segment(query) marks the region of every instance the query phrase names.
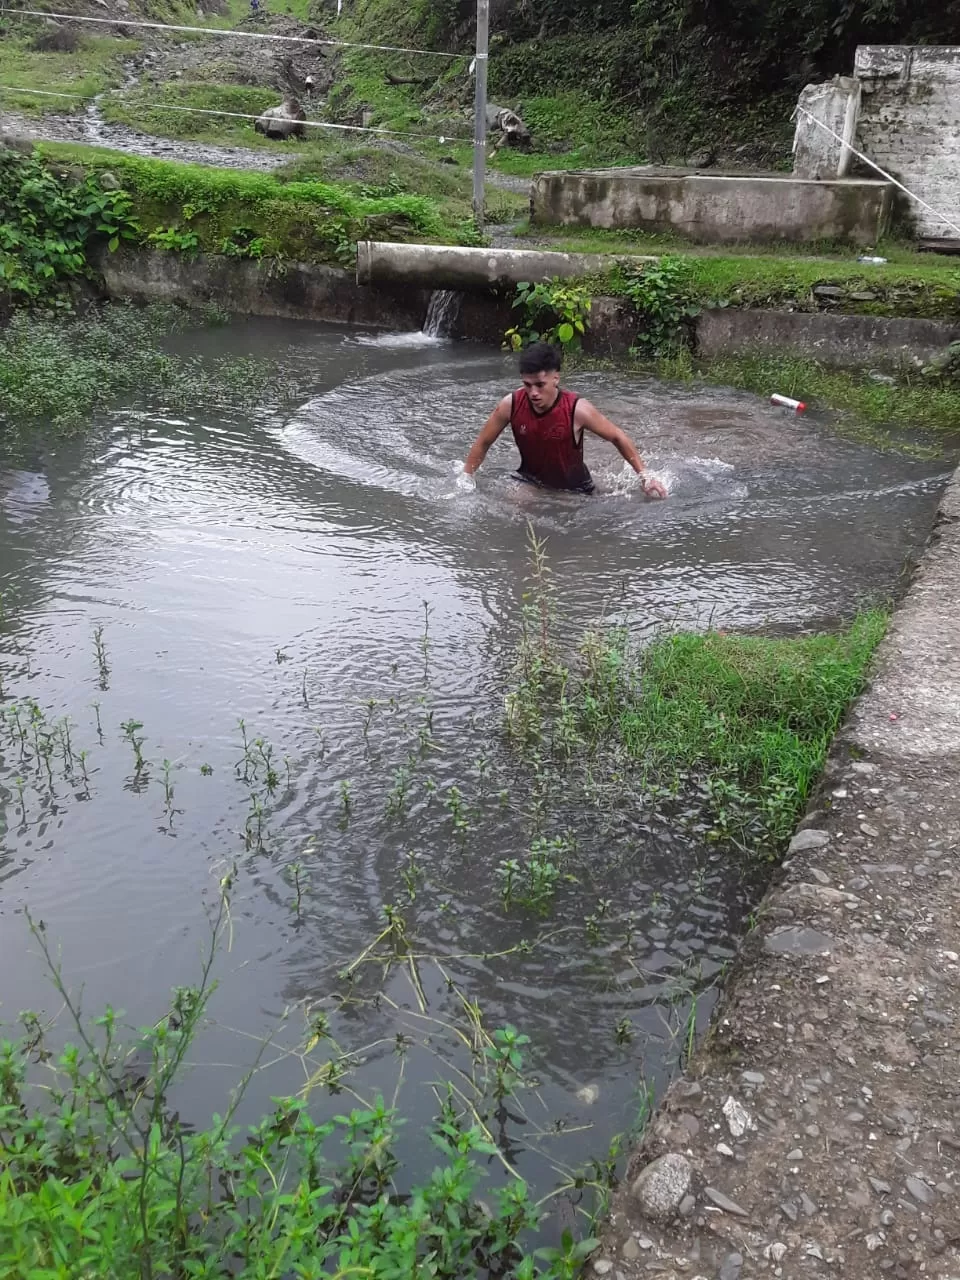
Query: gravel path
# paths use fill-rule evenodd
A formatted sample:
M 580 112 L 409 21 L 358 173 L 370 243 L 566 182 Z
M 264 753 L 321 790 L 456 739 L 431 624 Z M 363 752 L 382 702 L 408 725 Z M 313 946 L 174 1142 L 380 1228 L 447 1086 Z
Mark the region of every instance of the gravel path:
M 818 797 L 791 846 L 783 882 L 768 894 L 690 1073 L 670 1088 L 632 1159 L 602 1243 L 586 1274 L 618 1280 L 705 1280 L 771 1276 L 794 1280 L 833 1276 L 854 1280 L 960 1278 L 960 627 L 960 470 L 944 496 L 934 537 L 881 650 L 879 673 L 834 745 Z

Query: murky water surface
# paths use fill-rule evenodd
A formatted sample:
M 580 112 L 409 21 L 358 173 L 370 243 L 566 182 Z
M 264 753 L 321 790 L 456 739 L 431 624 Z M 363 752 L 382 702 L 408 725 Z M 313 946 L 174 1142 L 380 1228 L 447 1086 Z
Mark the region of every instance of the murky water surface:
M 119 410 L 83 441 L 52 444 L 32 465 L 0 468 L 0 571 L 3 698 L 34 698 L 50 720 L 69 715 L 73 753 L 86 749 L 89 780 L 23 776 L 9 730 L 0 739 L 0 1017 L 58 1008 L 26 926 L 27 907 L 62 949 L 64 973 L 93 1013 L 109 1001 L 140 1026 L 160 1015 L 170 987 L 195 981 L 220 878 L 235 861 L 232 944 L 216 962 L 221 984 L 180 1102 L 183 1113 L 203 1123 L 267 1032 L 276 1038 L 248 1099 L 251 1118 L 277 1093 L 296 1090 L 333 1051 L 321 1044 L 311 1064 L 285 1050 L 303 1045 L 306 1010 L 326 1008 L 358 1094 L 393 1093 L 401 1064 L 395 1033 L 406 1031 L 403 1107 L 418 1121 L 433 1115 L 443 1055 L 465 1065 L 444 1025 L 462 1011 L 448 978 L 479 1004 L 490 1029 L 510 1021 L 532 1038 L 530 1066 L 540 1083 L 521 1134 L 542 1153 L 516 1158 L 542 1184 L 553 1161 L 576 1166 L 634 1119 L 639 1081 L 669 1070 L 695 993 L 706 991 L 735 952 L 748 894 L 730 862 L 684 841 L 628 804 L 573 805 L 563 784 L 539 819 L 541 834 L 576 838 L 555 910 L 543 919 L 502 909 L 495 866 L 530 847 L 532 780 L 497 735 L 522 602 L 528 519 L 549 542 L 564 636 L 607 618 L 627 619 L 638 634 L 665 622 L 793 629 L 833 623 L 864 599 L 893 589 L 903 561 L 925 537 L 945 475 L 943 469 L 843 443 L 749 395 L 674 389 L 607 374 L 576 377 L 575 386 L 630 432 L 673 491 L 667 503 L 644 502 L 613 450 L 587 442 L 599 492 L 592 498 L 539 494 L 510 480 L 515 453 L 506 438 L 491 452 L 476 494 L 457 493 L 453 467 L 513 374 L 497 353 L 302 325 L 254 322 L 179 338 L 190 350 L 267 354 L 288 363 L 313 388 L 293 414 L 213 418 Z M 337 975 L 380 932 L 385 902 L 403 911 L 420 974 L 364 965 L 346 982 Z M 124 722 L 142 723 L 146 771 L 138 777 Z M 245 765 L 239 719 L 259 756 Z M 428 1158 L 409 1127 L 408 1160 Z M 702 1025 L 711 1000 L 702 994 L 695 1012 Z M 318 1109 L 345 1105 L 317 1091 Z M 265 786 L 268 755 L 277 785 Z

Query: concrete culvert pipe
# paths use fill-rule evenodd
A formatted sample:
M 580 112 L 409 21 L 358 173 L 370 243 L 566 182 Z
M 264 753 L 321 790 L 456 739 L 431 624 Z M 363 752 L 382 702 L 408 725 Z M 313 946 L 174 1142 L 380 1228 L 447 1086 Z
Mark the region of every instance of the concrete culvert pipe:
M 510 287 L 522 281 L 537 282 L 588 275 L 607 271 L 617 262 L 638 264 L 658 260 L 651 256 L 595 254 L 572 254 L 539 250 L 491 249 L 365 241 L 357 244 L 357 281 L 359 285 L 398 284 L 414 287 L 463 291 Z

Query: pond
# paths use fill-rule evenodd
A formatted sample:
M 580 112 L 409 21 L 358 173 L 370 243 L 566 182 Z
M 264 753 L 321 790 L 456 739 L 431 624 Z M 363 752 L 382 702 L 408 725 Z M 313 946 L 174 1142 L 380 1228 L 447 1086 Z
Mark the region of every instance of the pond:
M 307 389 L 295 411 L 191 416 L 138 405 L 106 415 L 84 439 L 50 442 L 0 471 L 1 688 L 7 712 L 0 748 L 0 1019 L 60 1007 L 25 916 L 39 920 L 90 1015 L 111 1003 L 136 1027 L 162 1016 L 171 987 L 197 981 L 222 878 L 235 866 L 229 920 L 213 967 L 220 984 L 177 1100 L 183 1117 L 205 1124 L 269 1036 L 241 1116 L 249 1120 L 310 1081 L 319 1112 L 345 1108 L 324 1086 L 333 1059 L 341 1088 L 363 1098 L 400 1093 L 409 1168 L 432 1159 L 418 1128 L 438 1111 L 433 1085 L 450 1078 L 469 1093 L 463 1000 L 475 1001 L 488 1031 L 509 1023 L 528 1036 L 523 1114 L 512 1114 L 511 1158 L 538 1186 L 602 1153 L 643 1114 L 645 1090 L 672 1072 L 691 1029 L 704 1028 L 717 979 L 734 956 L 756 891 L 733 861 L 632 804 L 629 779 L 595 778 L 591 805 L 577 779 L 542 780 L 505 743 L 500 730 L 530 567 L 527 522 L 548 542 L 561 642 L 572 646 L 587 628 L 615 620 L 642 638 L 665 626 L 794 629 L 828 627 L 895 588 L 903 563 L 925 539 L 946 474 L 943 465 L 877 453 L 746 394 L 663 385 L 618 374 L 583 373 L 570 381 L 630 434 L 672 491 L 666 503 L 645 501 L 612 448 L 587 442 L 598 491 L 591 499 L 532 491 L 509 478 L 515 455 L 507 436 L 491 451 L 474 494 L 456 490 L 455 468 L 496 399 L 517 381 L 506 358 L 491 350 L 303 324 L 251 320 L 173 340 L 207 356 L 255 353 L 284 364 Z M 503 905 L 496 867 L 539 839 L 563 850 L 568 876 L 545 915 Z M 410 953 L 392 967 L 365 962 L 344 973 L 385 927 L 384 905 L 401 914 Z M 49 771 L 30 755 L 29 699 L 42 710 L 37 749 L 57 756 Z M 303 1053 L 319 1010 L 334 1037 Z

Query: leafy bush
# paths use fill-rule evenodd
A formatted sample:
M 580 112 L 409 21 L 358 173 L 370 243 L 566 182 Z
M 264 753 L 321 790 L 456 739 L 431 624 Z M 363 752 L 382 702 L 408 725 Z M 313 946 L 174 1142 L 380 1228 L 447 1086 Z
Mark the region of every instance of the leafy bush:
M 512 306 L 523 312 L 520 324 L 505 331 L 504 346 L 514 351 L 538 341 L 558 344 L 565 349 L 579 349 L 586 328 L 591 302 L 587 289 L 555 278 L 548 283 L 531 284 L 527 282 L 519 283 Z
M 169 227 L 159 227 L 147 235 L 146 240 L 149 245 L 161 249 L 189 254 L 196 253 L 199 247 L 199 239 L 195 232 L 189 231 L 182 231 L 176 226 Z
M 625 294 L 632 302 L 641 320 L 641 328 L 636 340 L 636 349 L 648 354 L 666 355 L 680 347 L 691 345 L 692 331 L 689 323 L 700 311 L 690 303 L 691 268 L 688 261 L 677 257 L 665 256 L 656 262 L 648 263 L 626 274 Z
M 73 184 L 56 174 L 37 156 L 0 149 L 0 207 L 4 212 L 0 227 L 0 288 L 12 294 L 15 300 L 34 301 L 63 287 L 70 279 L 92 274 L 87 253 L 94 247 L 105 242 L 114 251 L 122 240 L 136 240 L 140 227 L 132 216 L 130 196 L 119 190 L 103 190 L 93 175 Z

